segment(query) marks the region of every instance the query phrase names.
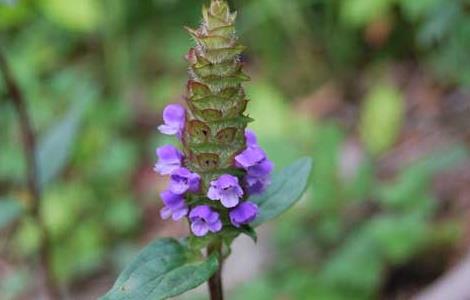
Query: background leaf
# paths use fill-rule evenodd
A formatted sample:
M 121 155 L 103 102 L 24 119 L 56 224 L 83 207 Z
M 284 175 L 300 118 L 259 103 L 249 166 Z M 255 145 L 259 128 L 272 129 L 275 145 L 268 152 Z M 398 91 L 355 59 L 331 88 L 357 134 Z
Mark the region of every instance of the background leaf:
M 198 260 L 199 261 L 190 260 L 188 251 L 184 244 L 174 239 L 167 238 L 155 241 L 143 249 L 140 253 L 124 270 L 118 278 L 112 289 L 101 300 L 131 300 L 135 299 L 144 300 L 155 300 L 164 299 L 175 296 L 198 286 L 209 279 L 212 274 L 217 270 L 218 266 L 217 258 L 213 256 L 204 261 Z
M 259 214 L 252 226 L 256 226 L 276 217 L 281 214 L 297 201 L 301 197 L 307 186 L 308 181 L 312 166 L 312 159 L 308 157 L 303 157 L 273 176 L 272 183 L 264 195 L 252 197 L 249 199 L 259 205 Z
M 70 156 L 70 153 L 77 134 L 82 117 L 86 107 L 93 95 L 84 95 L 84 100 L 75 103 L 63 119 L 53 126 L 43 139 L 40 141 L 37 152 L 37 157 L 39 184 L 41 188 L 53 180 L 64 168 Z

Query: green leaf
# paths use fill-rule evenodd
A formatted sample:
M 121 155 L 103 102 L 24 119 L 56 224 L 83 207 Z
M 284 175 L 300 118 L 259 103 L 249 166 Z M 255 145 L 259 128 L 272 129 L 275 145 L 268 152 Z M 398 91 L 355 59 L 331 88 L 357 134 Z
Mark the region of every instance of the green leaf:
M 0 199 L 0 231 L 9 225 L 14 221 L 21 215 L 22 211 L 22 207 L 19 202 L 16 201 L 12 199 Z
M 218 267 L 218 262 L 216 257 L 212 256 L 206 260 L 190 260 L 189 251 L 184 244 L 174 239 L 166 238 L 153 242 L 142 250 L 138 256 L 128 265 L 120 275 L 113 287 L 101 300 L 153 300 L 166 299 L 180 294 L 196 287 L 208 280 Z
M 75 103 L 70 109 L 66 116 L 56 124 L 52 128 L 40 142 L 37 151 L 37 163 L 39 182 L 40 187 L 42 188 L 60 174 L 68 161 L 73 143 L 76 137 L 84 111 L 91 98 L 91 95 L 85 95 L 85 100 Z
M 308 157 L 303 157 L 273 176 L 272 184 L 269 187 L 265 193 L 259 196 L 250 197 L 250 201 L 258 204 L 259 208 L 259 214 L 256 220 L 254 221 L 253 226 L 257 226 L 280 215 L 297 201 L 298 201 L 306 189 L 308 184 L 308 181 L 312 167 L 312 159 Z

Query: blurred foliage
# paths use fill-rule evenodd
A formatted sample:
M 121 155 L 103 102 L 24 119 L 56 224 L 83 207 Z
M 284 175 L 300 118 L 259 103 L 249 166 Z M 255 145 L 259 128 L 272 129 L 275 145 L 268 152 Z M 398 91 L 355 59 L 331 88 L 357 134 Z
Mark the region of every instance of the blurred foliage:
M 240 12 L 239 32 L 249 49 L 243 59 L 253 80 L 246 88 L 250 99 L 249 114 L 257 120 L 253 125 L 262 144 L 279 169 L 301 155 L 311 155 L 314 159 L 313 187 L 301 206 L 283 218 L 276 232 L 280 260 L 271 273 L 242 289 L 236 299 L 272 299 L 284 293 L 295 299 L 373 299 L 382 285 L 382 275 L 389 267 L 401 265 L 438 243 L 452 244 L 459 235 L 459 221 L 435 221 L 436 203 L 430 184 L 436 172 L 450 168 L 466 156 L 465 151 L 457 147 L 433 154 L 402 169 L 391 180 L 378 175 L 380 158 L 398 143 L 403 132 L 407 106 L 405 92 L 383 75 L 385 67 L 397 62 L 410 61 L 445 87 L 467 87 L 470 83 L 470 24 L 468 0 L 295 0 L 234 0 L 230 3 Z M 126 1 L 122 0 L 0 0 L 0 51 L 4 52 L 23 91 L 39 138 L 39 167 L 44 186 L 41 213 L 53 237 L 53 268 L 58 279 L 64 284 L 89 276 L 109 265 L 119 268 L 135 251 L 133 244 L 143 231 L 143 215 L 149 204 L 157 219 L 157 195 L 141 196 L 154 157 L 153 148 L 168 141 L 154 133 L 162 107 L 169 102 L 181 101 L 186 75 L 186 63 L 183 58 L 192 43 L 181 26 L 198 24 L 201 1 L 169 0 Z M 0 79 L 0 207 L 0 224 L 10 225 L 23 206 L 28 209 L 30 200 L 24 187 L 25 165 L 21 148 L 21 137 L 14 110 L 4 98 L 4 85 Z M 332 82 L 345 91 L 345 105 L 354 105 L 359 116 L 346 131 L 341 125 L 314 118 L 308 110 L 300 112 L 294 99 L 307 97 L 327 82 Z M 11 237 L 9 255 L 16 261 L 25 261 L 36 253 L 39 233 L 32 219 L 24 216 L 18 223 Z M 363 156 L 353 174 L 343 174 L 342 158 L 344 143 L 357 132 L 361 140 Z M 0 295 L 11 298 L 22 289 L 26 271 L 20 268 L 6 280 L 1 280 Z M 358 77 L 361 72 L 375 75 L 364 89 Z M 2 198 L 17 200 L 20 205 L 16 208 Z
M 468 152 L 465 148 L 458 146 L 440 151 L 413 163 L 399 172 L 392 181 L 378 179 L 375 174 L 374 159 L 366 154 L 361 161 L 356 173 L 348 177 L 342 175 L 341 157 L 344 150 L 345 134 L 337 125 L 328 124 L 318 127 L 314 136 L 315 141 L 313 156 L 316 161 L 310 194 L 300 207 L 295 208 L 279 223 L 276 238 L 279 259 L 274 266 L 273 274 L 268 276 L 264 281 L 254 283 L 244 287 L 239 298 L 273 299 L 273 295 L 295 295 L 294 299 L 378 299 L 385 272 L 393 266 L 400 266 L 432 249 L 449 246 L 459 238 L 461 225 L 458 221 L 437 222 L 434 218 L 436 211 L 436 202 L 429 190 L 433 174 L 450 168 L 468 158 Z M 258 296 L 261 290 L 264 296 Z
M 363 104 L 361 116 L 360 133 L 365 144 L 371 153 L 378 154 L 390 148 L 398 137 L 404 113 L 404 104 L 403 98 L 399 91 L 391 87 L 383 85 L 377 85 L 366 98 Z

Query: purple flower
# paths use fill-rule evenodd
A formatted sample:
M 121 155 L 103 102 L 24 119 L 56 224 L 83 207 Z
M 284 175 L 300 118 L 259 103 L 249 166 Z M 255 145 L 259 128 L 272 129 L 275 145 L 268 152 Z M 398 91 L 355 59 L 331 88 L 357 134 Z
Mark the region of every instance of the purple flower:
M 165 206 L 161 209 L 160 214 L 162 219 L 167 219 L 171 216 L 174 221 L 178 221 L 179 220 L 188 214 L 189 209 L 184 201 L 183 196 L 175 194 L 170 191 L 165 191 L 159 194 Z
M 220 200 L 223 206 L 228 208 L 235 207 L 239 202 L 240 197 L 243 196 L 243 191 L 239 184 L 239 181 L 237 177 L 230 175 L 227 174 L 220 176 L 217 180 L 211 181 L 207 196 L 212 200 Z
M 158 157 L 158 161 L 154 167 L 154 171 L 162 175 L 167 175 L 180 167 L 183 159 L 183 154 L 175 147 L 171 145 L 165 145 L 156 149 L 156 156 Z
M 270 176 L 262 177 L 255 177 L 247 175 L 245 179 L 246 180 L 247 188 L 247 192 L 251 195 L 259 194 L 263 193 L 266 189 L 267 186 L 271 183 L 271 179 Z
M 245 132 L 246 143 L 248 147 L 253 146 L 258 146 L 257 142 L 257 138 L 255 132 L 249 129 L 246 129 Z
M 197 192 L 199 189 L 200 181 L 200 177 L 198 174 L 194 173 L 183 167 L 180 167 L 172 172 L 170 176 L 169 190 L 175 194 L 179 194 L 179 195 L 183 194 L 188 191 L 193 192 Z
M 185 120 L 185 110 L 183 106 L 178 104 L 171 104 L 166 106 L 163 112 L 163 116 L 164 124 L 159 126 L 158 128 L 161 133 L 169 135 L 175 135 L 175 134 L 179 137 L 181 137 L 184 126 Z
M 242 152 L 239 155 L 235 156 L 235 160 L 237 167 L 241 167 L 246 169 L 255 165 L 261 162 L 266 159 L 266 155 L 262 149 L 258 146 L 257 145 L 253 146 L 248 147 Z
M 240 225 L 247 224 L 253 221 L 257 216 L 258 211 L 258 207 L 255 203 L 248 201 L 246 201 L 239 204 L 239 205 L 229 211 L 229 216 L 232 224 L 236 227 L 240 227 Z
M 248 176 L 255 177 L 264 177 L 268 176 L 272 173 L 274 166 L 274 164 L 269 159 L 265 158 L 265 159 L 258 163 L 246 169 L 247 173 Z
M 247 168 L 247 174 L 245 178 L 245 181 L 247 185 L 247 190 L 250 195 L 260 194 L 264 192 L 266 188 L 271 182 L 271 174 L 275 165 L 270 160 L 266 158 L 266 159 L 259 163 L 251 167 Z
M 209 231 L 214 233 L 220 231 L 222 228 L 222 223 L 220 219 L 219 214 L 208 205 L 200 205 L 193 208 L 189 214 L 189 218 L 191 222 L 191 230 L 195 236 L 202 236 L 206 235 Z

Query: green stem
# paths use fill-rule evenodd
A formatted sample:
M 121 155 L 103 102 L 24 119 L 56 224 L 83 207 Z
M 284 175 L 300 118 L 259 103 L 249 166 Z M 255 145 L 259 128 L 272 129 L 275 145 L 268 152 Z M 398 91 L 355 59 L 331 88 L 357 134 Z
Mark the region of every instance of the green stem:
M 210 300 L 224 300 L 223 291 L 222 270 L 223 266 L 222 245 L 221 241 L 216 241 L 207 247 L 208 257 L 214 254 L 218 256 L 219 263 L 218 270 L 214 274 L 209 280 L 208 284 L 209 288 Z

